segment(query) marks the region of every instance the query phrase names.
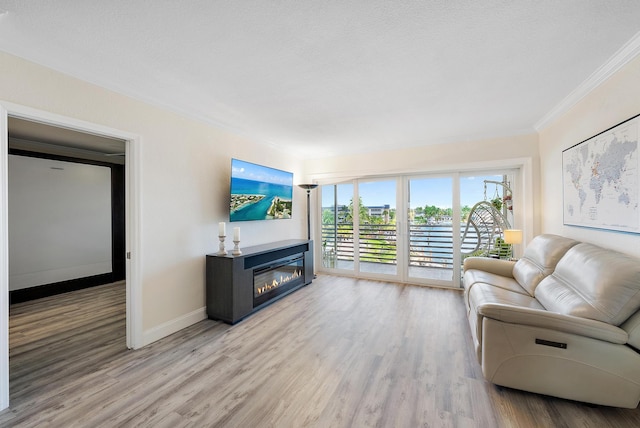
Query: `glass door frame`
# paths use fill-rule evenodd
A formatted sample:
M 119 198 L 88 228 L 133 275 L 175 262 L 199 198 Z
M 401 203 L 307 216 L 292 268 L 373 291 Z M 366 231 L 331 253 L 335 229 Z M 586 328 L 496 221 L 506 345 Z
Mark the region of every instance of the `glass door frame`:
M 359 276 L 374 279 L 382 279 L 398 281 L 400 276 L 401 266 L 399 250 L 401 246 L 401 237 L 400 228 L 401 224 L 398 224 L 398 207 L 401 202 L 399 183 L 399 176 L 384 176 L 382 177 L 370 177 L 354 180 L 354 201 L 359 201 L 361 196 L 360 191 L 360 186 L 367 183 L 384 182 L 391 182 L 395 183 L 394 196 L 395 194 L 395 208 L 396 212 L 395 217 L 395 249 L 396 253 L 395 268 L 395 274 L 379 272 L 362 271 L 362 259 L 360 249 L 360 231 L 360 219 L 358 215 L 357 223 L 354 217 L 354 239 L 355 261 L 354 272 Z
M 452 255 L 453 259 L 452 276 L 452 280 L 446 280 L 431 278 L 410 277 L 409 272 L 410 264 L 409 266 L 410 231 L 409 218 L 410 203 L 409 184 L 411 180 L 424 179 L 451 178 L 451 184 L 452 219 L 460 218 L 459 172 L 444 172 L 440 173 L 406 174 L 399 177 L 403 191 L 402 199 L 404 218 L 401 243 L 404 255 L 402 267 L 399 271 L 401 281 L 408 284 L 425 285 L 447 288 L 460 288 L 460 260 L 461 258 L 459 249 L 460 241 L 460 223 L 452 220 L 452 242 L 453 250 Z
M 370 279 L 397 281 L 402 283 L 459 289 L 461 285 L 461 253 L 460 249 L 461 231 L 461 222 L 452 222 L 453 246 L 453 272 L 451 281 L 426 280 L 408 277 L 409 236 L 408 211 L 408 183 L 410 179 L 423 178 L 452 177 L 452 204 L 453 218 L 461 218 L 460 183 L 462 178 L 477 175 L 510 174 L 513 180 L 511 184 L 514 196 L 513 203 L 520 208 L 514 208 L 514 221 L 518 228 L 523 230 L 524 239 L 520 249 L 516 248 L 516 256 L 531 238 L 533 234 L 533 207 L 532 160 L 527 158 L 488 163 L 483 168 L 463 169 L 455 171 L 401 173 L 390 175 L 376 175 L 350 179 L 338 178 L 334 181 L 325 177 L 319 184 L 331 186 L 348 183 L 352 184 L 354 201 L 359 200 L 358 184 L 363 182 L 396 180 L 396 197 L 397 275 L 375 274 L 360 272 L 359 241 L 359 218 L 353 219 L 354 270 L 349 270 L 324 267 L 321 261 L 317 269 L 326 273 Z M 322 219 L 322 192 L 316 192 L 316 217 Z M 322 238 L 316 244 L 316 260 L 322 261 Z M 315 236 L 322 236 L 322 221 L 315 223 Z

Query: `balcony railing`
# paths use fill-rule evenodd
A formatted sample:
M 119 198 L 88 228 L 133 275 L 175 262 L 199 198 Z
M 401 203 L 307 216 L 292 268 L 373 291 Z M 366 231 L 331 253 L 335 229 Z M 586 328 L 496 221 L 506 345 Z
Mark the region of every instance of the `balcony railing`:
M 359 236 L 359 248 L 360 260 L 364 262 L 396 264 L 397 256 L 397 237 L 395 225 L 385 224 L 387 225 L 360 225 Z
M 433 225 L 419 224 L 410 224 L 409 229 L 409 265 L 436 268 L 453 269 L 453 239 L 452 226 L 449 224 L 437 224 Z
M 409 224 L 409 266 L 449 269 L 453 269 L 453 234 L 451 224 Z M 359 250 L 361 262 L 388 264 L 397 264 L 397 233 L 395 224 L 360 225 L 359 238 Z M 342 223 L 337 225 L 322 225 L 323 262 L 325 267 L 334 267 L 336 261 L 354 261 L 354 254 L 353 223 Z M 461 247 L 461 252 L 465 255 L 469 255 L 470 251 L 476 247 L 477 236 L 472 233 L 468 235 Z M 508 256 L 510 248 L 506 246 L 495 251 L 495 256 L 503 258 Z

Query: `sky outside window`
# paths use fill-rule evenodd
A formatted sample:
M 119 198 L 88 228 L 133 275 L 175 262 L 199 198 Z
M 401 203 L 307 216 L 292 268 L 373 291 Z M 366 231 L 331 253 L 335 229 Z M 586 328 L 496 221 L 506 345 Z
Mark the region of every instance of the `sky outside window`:
M 442 178 L 429 178 L 429 188 L 420 189 L 418 185 L 412 191 L 412 206 L 434 205 L 440 208 L 450 208 L 452 204 L 450 186 L 451 178 L 444 177 Z M 485 199 L 484 180 L 501 181 L 503 175 L 491 175 L 489 176 L 479 176 L 461 177 L 461 206 L 471 206 L 480 201 L 494 199 L 496 184 L 487 184 L 487 194 Z M 359 194 L 362 200 L 366 202 L 366 206 L 379 206 L 388 205 L 392 208 L 396 209 L 396 184 L 394 179 L 390 181 L 362 182 L 359 186 Z M 345 192 L 338 192 L 338 205 L 350 205 L 352 194 Z M 322 186 L 323 201 L 333 201 L 333 186 Z M 501 196 L 503 189 L 499 189 Z M 437 185 L 440 180 L 442 185 Z

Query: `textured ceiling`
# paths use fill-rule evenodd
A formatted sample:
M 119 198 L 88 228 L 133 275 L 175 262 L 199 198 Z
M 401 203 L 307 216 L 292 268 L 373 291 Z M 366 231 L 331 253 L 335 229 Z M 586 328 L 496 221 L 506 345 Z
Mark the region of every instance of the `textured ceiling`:
M 0 8 L 9 12 L 0 16 L 0 50 L 16 55 L 128 95 L 216 124 L 259 142 L 290 150 L 302 158 L 534 132 L 534 125 L 598 69 L 640 31 L 640 0 L 457 1 L 453 0 L 339 0 L 170 1 L 96 0 L 0 0 Z

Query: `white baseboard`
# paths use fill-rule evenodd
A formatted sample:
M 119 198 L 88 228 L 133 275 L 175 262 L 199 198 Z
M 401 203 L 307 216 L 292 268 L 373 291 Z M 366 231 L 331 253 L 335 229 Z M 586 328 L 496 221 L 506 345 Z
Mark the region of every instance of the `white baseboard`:
M 204 307 L 194 311 L 150 329 L 143 332 L 143 342 L 141 346 L 145 346 L 170 335 L 205 319 L 207 318 L 206 311 L 206 307 Z

